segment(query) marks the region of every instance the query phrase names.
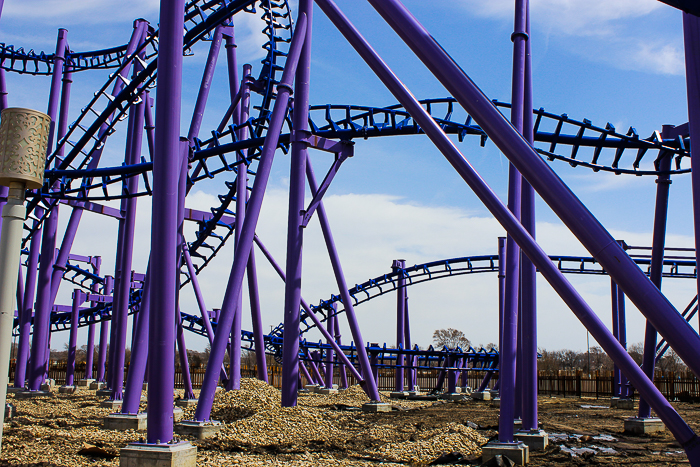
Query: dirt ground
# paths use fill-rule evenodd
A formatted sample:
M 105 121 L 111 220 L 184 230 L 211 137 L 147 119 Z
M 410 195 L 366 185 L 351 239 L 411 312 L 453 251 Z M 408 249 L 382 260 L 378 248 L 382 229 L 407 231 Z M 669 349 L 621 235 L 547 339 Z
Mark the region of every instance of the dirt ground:
M 225 427 L 217 437 L 203 441 L 192 441 L 198 448 L 198 466 L 247 465 L 311 466 L 442 465 L 433 463 L 443 453 L 460 452 L 462 465 L 481 465 L 481 444 L 496 436 L 498 410 L 488 402 L 468 400 L 455 402 L 433 401 L 391 401 L 395 409 L 388 413 L 369 414 L 354 409 L 363 402 L 363 396 L 357 387 L 329 396 L 314 394 L 300 397 L 298 408 L 286 409 L 279 407 L 277 390 L 249 379 L 239 393 L 218 393 L 212 414 L 226 421 Z M 118 451 L 129 442 L 137 441 L 145 434 L 132 431 L 119 432 L 102 429 L 102 420 L 110 410 L 101 408 L 94 391 L 83 391 L 73 396 L 53 394 L 50 398 L 22 401 L 8 395 L 8 401 L 16 405 L 18 413 L 5 424 L 0 466 L 114 466 L 119 464 Z M 684 452 L 668 431 L 648 436 L 632 436 L 623 432 L 623 419 L 636 415 L 634 411 L 608 408 L 609 401 L 601 399 L 552 398 L 540 397 L 539 408 L 541 426 L 550 436 L 550 445 L 545 452 L 531 452 L 529 466 L 607 465 L 614 466 L 689 464 Z M 700 427 L 697 404 L 673 403 L 677 410 L 696 432 Z

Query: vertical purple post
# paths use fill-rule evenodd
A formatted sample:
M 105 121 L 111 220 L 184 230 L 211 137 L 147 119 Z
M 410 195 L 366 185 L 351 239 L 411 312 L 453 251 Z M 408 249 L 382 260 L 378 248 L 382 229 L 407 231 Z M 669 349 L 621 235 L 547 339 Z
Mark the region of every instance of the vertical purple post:
M 340 389 L 347 389 L 348 387 L 347 374 L 345 366 L 341 364 L 339 367 L 340 379 Z M 339 321 L 336 314 L 334 321 L 334 332 L 335 340 L 339 346 L 341 344 L 341 338 Z M 337 311 L 336 310 L 336 304 L 332 304 L 333 312 Z
M 311 47 L 311 37 L 313 17 L 313 2 L 309 0 L 301 0 L 299 6 L 299 15 L 305 14 L 307 18 L 306 36 L 295 75 L 295 95 L 293 117 L 293 131 L 291 148 L 290 188 L 288 219 L 285 295 L 284 315 L 282 397 L 282 407 L 296 406 L 297 400 L 299 328 L 301 296 L 303 228 L 305 180 L 305 169 L 307 157 L 307 145 L 302 139 L 308 131 L 308 117 Z
M 78 325 L 80 306 L 83 302 L 85 298 L 85 294 L 78 289 L 75 289 L 73 293 L 73 299 L 71 311 L 71 325 L 69 339 L 66 378 L 65 386 L 74 386 L 74 380 L 76 357 L 76 349 Z
M 399 273 L 397 288 L 397 330 L 396 347 L 399 352 L 397 355 L 397 366 L 395 372 L 395 392 L 402 392 L 404 388 L 404 356 L 400 351 L 404 346 L 405 324 L 405 296 L 406 292 L 405 285 L 405 279 L 403 270 L 405 267 L 405 259 L 394 260 L 392 267 L 393 271 Z
M 611 293 L 612 315 L 612 331 L 613 335 L 618 342 L 620 342 L 619 325 L 618 295 L 618 286 L 611 277 Z M 621 398 L 621 372 L 617 365 L 614 362 L 613 369 L 613 397 Z
M 671 181 L 669 173 L 660 173 L 656 179 L 657 187 L 652 244 L 650 280 L 661 290 L 662 276 L 669 194 Z M 645 329 L 644 354 L 642 369 L 650 380 L 654 381 L 657 339 L 657 331 L 648 320 Z M 640 398 L 638 418 L 651 418 L 651 408 L 644 398 Z M 669 172 L 673 155 L 667 153 L 660 158 L 658 168 L 660 172 Z M 664 126 L 662 133 L 662 138 L 670 128 Z
M 700 141 L 700 18 L 694 15 L 683 12 L 683 22 L 687 94 L 690 137 L 691 141 Z M 700 171 L 691 172 L 694 220 L 694 228 L 696 251 L 696 262 L 700 265 Z M 691 166 L 700 167 L 700 151 L 691 148 Z M 697 290 L 700 295 L 700 273 L 697 278 Z M 697 315 L 700 323 L 700 314 Z
M 95 338 L 95 322 L 90 322 L 88 329 L 87 349 L 86 360 L 86 368 L 85 379 L 89 380 L 93 379 L 94 348 Z M 101 257 L 97 256 L 92 258 L 93 262 L 93 273 L 99 276 L 101 267 Z M 91 289 L 93 293 L 99 293 L 99 283 L 94 282 Z M 91 305 L 96 306 L 97 302 L 92 302 Z
M 107 356 L 107 349 L 110 330 L 110 320 L 102 319 L 100 325 L 100 336 L 98 354 L 97 381 L 101 382 L 105 382 L 105 367 Z M 103 295 L 109 296 L 112 292 L 113 286 L 113 276 L 105 276 L 105 280 L 103 286 Z
M 333 389 L 334 367 L 334 350 L 331 345 L 331 341 L 328 341 L 329 346 L 327 350 L 326 357 L 327 355 L 326 362 L 325 387 L 329 389 Z M 335 323 L 337 316 L 331 311 L 329 316 L 327 320 L 327 328 L 328 332 L 332 337 L 335 327 Z
M 157 96 L 153 182 L 151 249 L 152 282 L 151 289 L 151 318 L 152 324 L 149 328 L 149 354 L 151 362 L 159 362 L 149 366 L 147 443 L 169 443 L 173 436 L 174 345 L 176 282 L 178 272 L 176 258 L 178 239 L 177 223 L 178 185 L 181 166 L 181 154 L 179 141 L 181 101 L 183 32 L 184 28 L 184 0 L 160 1 L 160 19 Z
M 137 325 L 132 332 L 134 333 L 134 343 L 132 349 L 131 358 L 121 410 L 122 414 L 133 414 L 138 413 L 145 376 L 147 370 L 148 352 L 148 339 L 150 324 L 149 320 L 150 316 L 150 284 L 151 280 L 150 265 L 150 261 L 142 291 L 140 309 L 138 315 Z
M 51 276 L 54 259 L 58 218 L 58 210 L 56 206 L 44 222 L 42 237 L 41 258 L 37 283 L 38 284 L 31 353 L 31 365 L 28 389 L 34 391 L 39 390 L 44 379 L 45 367 L 49 357 L 48 349 L 51 305 L 50 301 L 51 283 Z M 53 149 L 54 126 L 58 107 L 65 54 L 67 46 L 67 30 L 59 29 L 58 35 L 47 115 L 51 118 L 52 123 L 47 148 L 47 155 L 51 153 Z
M 624 292 L 618 285 L 617 290 L 617 300 L 618 318 L 619 340 L 620 344 L 625 350 L 627 349 L 626 334 L 625 298 Z M 620 398 L 629 398 L 631 394 L 630 393 L 628 381 L 624 372 L 620 369 Z
M 404 348 L 410 350 L 412 344 L 410 328 L 409 312 L 407 292 L 406 288 L 404 286 Z M 416 377 L 417 373 L 415 368 L 408 369 L 408 391 L 415 391 Z M 415 366 L 414 356 L 408 356 L 409 363 L 412 367 Z

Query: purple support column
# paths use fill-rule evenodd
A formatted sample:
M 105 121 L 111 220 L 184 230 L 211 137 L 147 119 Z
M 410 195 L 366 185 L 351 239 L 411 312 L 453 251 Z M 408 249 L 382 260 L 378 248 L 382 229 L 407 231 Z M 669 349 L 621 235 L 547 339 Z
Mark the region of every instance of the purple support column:
M 334 369 L 334 353 L 332 345 L 331 347 L 332 339 L 328 343 L 330 347 L 327 350 L 326 366 L 325 383 L 326 388 L 331 389 L 333 388 Z M 335 325 L 335 321 L 338 317 L 332 312 L 330 312 L 330 315 L 327 320 L 327 329 L 329 334 L 332 335 L 334 331 Z
M 94 346 L 95 338 L 95 323 L 91 322 L 88 327 L 87 351 L 86 358 L 86 368 L 85 379 L 93 379 Z M 93 269 L 93 273 L 99 276 L 101 267 L 101 257 L 94 257 Z M 92 292 L 98 294 L 99 292 L 99 284 L 95 281 L 92 286 Z M 96 306 L 97 302 L 92 302 L 91 306 Z
M 85 294 L 78 289 L 74 289 L 72 300 L 73 298 L 71 313 L 71 325 L 69 339 L 66 378 L 65 386 L 74 386 L 74 380 L 76 357 L 76 349 L 78 325 L 80 306 L 85 299 Z
M 320 202 L 317 209 L 317 213 L 333 270 L 345 310 L 345 313 L 354 341 L 359 343 L 364 342 L 354 310 L 354 309 L 345 278 L 336 248 L 325 209 L 324 203 Z M 371 368 L 366 349 L 363 345 L 357 345 L 357 356 L 365 383 L 363 388 L 371 401 L 380 401 L 380 396 L 376 384 L 373 379 L 369 377 Z M 313 196 L 316 195 L 318 188 L 310 161 L 307 159 L 306 169 L 310 189 Z
M 115 337 L 114 368 L 111 400 L 122 400 L 123 394 L 125 351 L 127 332 L 127 325 L 130 301 L 130 293 L 131 289 L 133 248 L 136 220 L 137 198 L 131 197 L 125 200 L 124 210 L 122 214 L 123 218 L 121 263 L 118 269 L 120 276 L 115 278 L 115 298 L 113 312 L 113 317 L 118 317 L 117 323 L 118 327 Z M 129 120 L 130 144 L 127 144 L 126 165 L 132 165 L 138 163 L 140 159 L 143 131 L 145 105 L 143 99 L 139 104 L 130 106 Z M 137 193 L 139 184 L 139 176 L 131 176 L 125 182 L 126 190 L 130 193 Z M 136 75 L 140 70 L 141 66 L 137 63 L 133 70 Z
M 456 389 L 458 377 L 458 371 L 453 367 L 456 367 L 458 363 L 457 357 L 449 353 L 448 357 L 448 366 L 451 367 L 448 371 L 447 378 L 447 393 L 451 394 L 456 393 Z
M 627 349 L 626 332 L 625 298 L 624 291 L 619 287 L 617 287 L 618 314 L 619 340 L 620 344 L 625 350 Z M 629 388 L 628 380 L 625 372 L 620 369 L 620 398 L 629 398 L 631 394 Z
M 150 262 L 149 262 L 141 298 L 140 309 L 138 315 L 137 325 L 132 332 L 134 333 L 134 343 L 132 349 L 130 364 L 121 409 L 121 413 L 126 414 L 138 414 L 141 398 L 143 385 L 147 369 L 148 355 L 148 344 L 151 302 L 150 299 L 150 285 L 151 279 Z
M 97 380 L 100 382 L 106 382 L 105 373 L 105 366 L 107 355 L 107 349 L 110 330 L 110 320 L 103 319 L 100 324 L 100 337 L 98 353 L 98 368 Z M 113 288 L 113 276 L 105 276 L 105 280 L 103 286 L 103 295 L 111 295 Z
M 176 317 L 177 331 L 177 346 L 180 359 L 184 385 L 184 395 L 183 399 L 189 400 L 192 399 L 196 399 L 193 391 L 186 346 L 185 344 L 184 331 L 182 325 L 180 310 L 178 308 Z
M 48 349 L 51 305 L 51 276 L 54 259 L 58 218 L 58 207 L 55 207 L 45 221 L 42 235 L 41 258 L 37 283 L 37 297 L 31 353 L 31 365 L 28 389 L 34 391 L 38 391 L 44 380 L 45 366 L 49 357 Z M 56 51 L 54 58 L 54 65 L 47 113 L 52 121 L 47 148 L 47 155 L 53 151 L 54 128 L 59 101 L 64 60 L 67 44 L 67 30 L 59 29 Z
M 220 25 L 216 27 L 212 38 L 209 51 L 206 61 L 203 74 L 189 129 L 187 138 L 191 143 L 194 138 L 198 137 L 205 108 L 220 49 L 222 38 L 223 30 L 225 26 Z
M 29 345 L 32 322 L 32 313 L 34 302 L 34 295 L 36 286 L 37 266 L 39 254 L 41 238 L 41 227 L 37 228 L 36 221 L 34 223 L 35 232 L 30 241 L 29 252 L 27 260 L 27 267 L 24 296 L 22 301 L 23 307 L 20 317 L 18 347 L 16 362 L 14 386 L 18 388 L 24 388 L 27 374 L 28 360 L 30 349 Z M 36 215 L 40 217 L 44 214 L 40 207 Z
M 652 244 L 650 280 L 661 290 L 662 276 L 669 194 L 671 181 L 669 173 L 660 173 L 656 179 L 657 187 Z M 657 335 L 656 330 L 651 323 L 647 321 L 645 332 L 643 370 L 650 380 L 654 380 L 655 361 L 656 357 Z M 638 418 L 651 418 L 651 408 L 644 398 L 640 398 Z M 673 155 L 669 153 L 660 158 L 658 168 L 660 172 L 669 172 Z M 662 131 L 662 137 L 665 136 L 666 131 Z M 664 125 L 664 130 L 670 129 Z
M 290 182 L 286 259 L 286 275 L 285 290 L 282 377 L 282 407 L 296 407 L 298 394 L 297 381 L 298 358 L 302 267 L 303 227 L 305 183 L 305 169 L 307 157 L 307 145 L 301 140 L 308 131 L 308 114 L 312 27 L 313 15 L 313 4 L 311 0 L 301 0 L 299 6 L 299 15 L 306 14 L 308 22 L 305 39 L 295 77 L 295 96 L 293 118 L 293 133 L 291 147 Z
M 304 361 L 299 360 L 299 366 L 301 369 L 303 374 L 307 381 L 307 384 L 313 384 L 313 380 L 306 367 L 303 362 Z
M 618 295 L 618 287 L 612 278 L 611 280 L 611 293 L 612 315 L 612 332 L 615 339 L 620 343 L 619 324 Z M 621 372 L 617 365 L 614 362 L 613 371 L 613 397 L 621 398 Z
M 536 431 L 539 429 L 538 418 L 537 329 L 536 282 L 536 268 L 526 255 L 522 254 L 520 266 L 521 288 L 521 319 L 522 327 L 521 332 L 523 361 L 522 366 L 523 403 L 522 408 L 522 430 Z M 524 80 L 523 123 L 522 134 L 531 145 L 534 141 L 532 115 L 532 82 L 530 42 L 527 39 Z M 523 179 L 521 189 L 521 224 L 535 240 L 536 223 L 535 216 L 535 196 L 533 188 L 527 181 Z M 530 29 L 529 14 L 529 8 L 527 8 L 526 32 L 529 38 Z
M 371 352 L 369 357 L 370 361 L 372 376 L 371 380 L 374 381 L 375 385 L 378 385 L 379 381 L 378 355 L 379 354 L 375 352 Z
M 251 249 L 257 223 L 276 148 L 286 112 L 291 88 L 292 76 L 296 69 L 301 46 L 304 40 L 306 29 L 306 16 L 302 13 L 298 19 L 281 82 L 277 86 L 278 92 L 262 151 L 245 221 L 241 230 L 240 250 Z M 203 383 L 195 416 L 197 421 L 205 421 L 209 419 L 220 367 L 223 362 L 229 335 L 227 331 L 233 323 L 233 306 L 241 291 L 243 277 L 250 251 L 242 251 L 234 260 L 225 295 L 230 300 L 224 300 L 220 319 L 217 324 L 218 328 L 225 330 L 216 333 Z
M 700 141 L 700 18 L 691 14 L 683 13 L 683 21 L 686 79 L 690 137 L 691 141 Z M 691 172 L 694 221 L 694 230 L 696 250 L 696 262 L 700 265 L 700 171 Z M 691 166 L 700 167 L 700 151 L 691 148 Z M 700 273 L 697 278 L 697 289 L 700 294 Z M 700 313 L 698 317 L 700 324 Z
M 399 352 L 404 345 L 405 323 L 405 302 L 406 296 L 405 279 L 403 270 L 405 267 L 405 259 L 393 260 L 392 269 L 394 273 L 399 272 L 399 276 L 397 280 L 397 328 L 396 347 Z M 404 355 L 398 352 L 396 361 L 395 378 L 395 392 L 401 392 L 404 390 Z
M 323 377 L 320 372 L 318 366 L 322 364 L 321 360 L 321 356 L 319 351 L 313 351 L 308 354 L 310 355 L 309 364 L 311 367 L 315 381 L 314 382 L 320 386 L 322 386 L 324 382 Z
M 422 128 L 506 230 L 515 237 L 518 243 L 546 279 L 603 348 L 625 371 L 641 394 L 648 399 L 653 408 L 686 451 L 693 465 L 699 465 L 700 459 L 698 438 L 644 374 L 559 270 L 467 162 L 451 141 L 344 16 L 330 0 L 316 0 L 335 25 Z M 480 101 L 466 100 L 471 115 L 475 109 L 484 119 L 478 121 L 487 127 L 487 132 L 498 138 L 508 156 L 519 162 L 519 171 L 528 173 L 528 179 L 538 192 L 547 194 L 547 199 L 559 212 L 561 207 L 548 193 L 548 188 L 518 157 L 525 159 L 533 166 L 540 162 L 547 167 L 524 141 L 525 147 L 520 146 L 517 135 L 493 106 L 459 70 L 455 71 L 456 66 L 439 46 L 406 10 L 394 0 L 385 0 L 380 6 L 374 0 L 370 0 L 378 10 L 390 6 L 392 12 L 385 14 L 387 21 L 402 33 L 402 39 L 419 51 L 421 59 L 431 64 L 431 71 L 444 80 L 451 92 L 461 96 L 460 90 L 478 94 Z M 651 291 L 645 285 L 643 272 L 632 262 L 634 269 L 613 265 L 607 249 L 620 253 L 620 248 L 608 234 L 609 242 L 603 242 L 603 247 L 594 251 L 605 253 L 596 256 L 604 259 L 608 272 L 614 269 L 630 290 L 634 288 L 625 274 L 634 277 L 635 284 L 646 292 L 646 299 L 667 312 L 664 318 L 674 324 L 678 322 L 668 310 L 671 305 L 658 294 L 658 288 Z M 569 191 L 559 190 L 558 195 L 570 201 L 568 208 L 590 222 L 589 229 L 600 232 L 602 228 Z M 673 326 L 676 330 L 675 341 L 686 338 L 689 343 L 698 339 L 689 337 L 685 327 Z M 552 176 L 545 181 L 553 187 L 561 187 L 561 183 L 550 170 L 542 170 L 540 165 L 539 170 Z M 583 243 L 602 241 L 596 235 L 582 236 Z M 637 306 L 651 316 L 650 307 L 636 300 Z M 629 257 L 623 253 L 616 256 L 620 264 L 626 263 Z M 495 127 L 508 134 L 509 138 L 501 137 Z M 694 351 L 682 348 L 688 357 L 694 355 Z M 440 66 L 432 66 L 432 59 L 438 59 Z M 558 212 L 569 222 L 569 214 Z M 669 323 L 662 323 L 665 329 L 670 332 Z M 450 74 L 443 74 L 444 69 L 454 71 Z M 571 228 L 579 234 L 581 229 Z M 640 298 L 635 290 L 636 298 Z
M 149 327 L 149 359 L 155 363 L 149 367 L 147 443 L 152 444 L 168 443 L 173 436 L 174 345 L 176 282 L 178 272 L 176 257 L 178 239 L 177 222 L 178 184 L 181 167 L 181 156 L 179 136 L 180 126 L 182 70 L 182 54 L 184 23 L 184 0 L 160 1 L 160 21 L 156 117 L 153 183 L 151 250 L 152 283 L 151 288 L 151 318 L 153 325 Z
M 339 365 L 340 381 L 340 389 L 347 389 L 348 385 L 346 369 L 345 365 Z M 334 321 L 334 330 L 335 342 L 339 345 L 341 345 L 341 338 L 339 321 L 336 315 Z M 339 352 L 339 356 L 345 357 L 344 352 Z M 334 313 L 336 309 L 336 304 L 332 304 L 333 307 Z
M 411 349 L 411 338 L 410 327 L 409 312 L 407 292 L 406 288 L 404 287 L 404 336 L 404 349 Z M 408 391 L 415 391 L 417 371 L 414 367 L 408 370 Z M 408 356 L 409 365 L 415 366 L 415 356 Z

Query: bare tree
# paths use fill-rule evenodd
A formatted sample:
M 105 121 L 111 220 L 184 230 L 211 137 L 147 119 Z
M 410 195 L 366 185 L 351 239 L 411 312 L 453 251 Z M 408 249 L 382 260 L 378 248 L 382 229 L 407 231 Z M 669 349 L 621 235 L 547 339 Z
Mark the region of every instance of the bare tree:
M 442 347 L 444 346 L 450 349 L 453 349 L 459 346 L 461 348 L 466 350 L 470 346 L 470 341 L 463 332 L 452 328 L 448 328 L 446 329 L 439 329 L 434 331 L 433 336 L 433 342 L 438 347 Z

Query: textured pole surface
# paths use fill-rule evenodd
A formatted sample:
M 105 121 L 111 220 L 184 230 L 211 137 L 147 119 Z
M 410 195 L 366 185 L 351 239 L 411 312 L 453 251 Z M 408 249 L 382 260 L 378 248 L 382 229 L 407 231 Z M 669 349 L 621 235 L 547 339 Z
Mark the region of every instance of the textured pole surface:
M 299 6 L 299 15 L 306 14 L 307 18 L 306 36 L 296 71 L 295 82 L 295 95 L 293 117 L 293 133 L 291 147 L 290 184 L 287 231 L 285 292 L 282 377 L 282 394 L 281 402 L 283 407 L 296 406 L 298 394 L 298 359 L 302 269 L 303 229 L 305 182 L 305 169 L 307 157 L 307 145 L 302 139 L 308 129 L 308 114 L 311 50 L 311 38 L 313 15 L 313 2 L 309 0 L 301 0 Z
M 146 372 L 148 359 L 148 342 L 150 318 L 150 290 L 151 274 L 149 261 L 142 293 L 140 309 L 138 314 L 137 325 L 132 331 L 134 335 L 130 364 L 121 409 L 121 413 L 126 414 L 134 414 L 138 413 L 141 399 L 142 390 Z
M 97 380 L 100 382 L 106 382 L 105 368 L 107 353 L 108 340 L 110 332 L 110 320 L 103 319 L 100 324 L 100 336 L 98 354 L 98 371 Z M 105 276 L 105 281 L 103 287 L 103 295 L 109 296 L 112 292 L 113 288 L 113 280 L 112 276 Z
M 643 272 L 600 223 L 493 105 L 490 101 L 398 0 L 369 1 L 421 60 L 473 118 L 530 183 L 543 199 L 591 254 L 595 257 L 647 319 L 650 319 L 661 335 L 668 340 L 672 347 L 696 375 L 700 375 L 700 337 L 671 304 L 650 281 Z
M 660 290 L 661 288 L 666 229 L 668 210 L 669 191 L 671 182 L 669 174 L 660 174 L 656 179 L 657 187 L 654 220 L 652 245 L 650 279 Z M 642 369 L 650 380 L 654 380 L 656 357 L 657 335 L 656 330 L 651 323 L 647 321 L 645 331 L 644 352 Z M 642 397 L 639 402 L 638 418 L 651 418 L 651 407 Z M 659 159 L 658 169 L 663 172 L 671 169 L 672 154 L 667 154 Z
M 302 13 L 298 20 L 282 78 L 278 86 L 278 94 L 270 120 L 269 128 L 262 150 L 257 172 L 248 206 L 247 215 L 241 231 L 240 249 L 251 249 L 263 199 L 280 133 L 287 110 L 293 73 L 295 72 L 306 30 L 306 16 Z M 208 366 L 205 374 L 195 415 L 195 420 L 204 421 L 209 420 L 220 368 L 223 362 L 229 335 L 228 331 L 233 323 L 233 302 L 241 292 L 243 276 L 247 263 L 248 255 L 241 251 L 239 255 L 235 257 L 228 283 L 226 297 L 233 297 L 223 303 L 221 316 L 217 324 L 219 328 L 225 331 L 216 332 Z
M 324 202 L 319 202 L 317 209 L 317 213 L 336 281 L 343 304 L 345 308 L 345 313 L 354 342 L 357 343 L 357 356 L 365 383 L 363 387 L 364 391 L 372 401 L 381 401 L 376 382 L 374 378 L 370 378 L 371 368 L 361 331 L 355 314 L 351 296 L 349 294 L 347 285 L 328 220 L 325 209 Z M 307 159 L 306 169 L 310 189 L 313 196 L 316 196 L 318 188 L 311 164 L 310 160 Z
M 494 216 L 517 241 L 545 278 L 608 354 L 623 367 L 640 393 L 649 400 L 653 408 L 684 448 L 689 458 L 697 460 L 698 438 L 627 353 L 615 340 L 605 326 L 539 246 L 512 215 L 474 170 L 432 118 L 378 56 L 354 27 L 330 0 L 316 0 L 325 13 L 397 99 L 417 121 L 420 126 Z M 417 23 L 412 17 L 396 13 L 405 18 L 400 24 Z M 431 50 L 437 56 L 445 54 L 439 48 Z M 406 34 L 403 39 L 410 42 Z M 422 32 L 421 40 L 427 35 Z M 386 0 L 387 4 L 394 1 Z
M 51 277 L 54 261 L 56 238 L 56 233 L 58 222 L 58 210 L 56 206 L 44 222 L 42 235 L 41 256 L 37 282 L 37 295 L 34 322 L 30 364 L 29 389 L 34 391 L 39 390 L 44 380 L 45 372 L 45 366 L 49 357 L 48 349 L 51 306 L 50 300 L 51 284 Z M 52 123 L 47 150 L 47 155 L 53 151 L 53 133 L 59 101 L 64 60 L 67 44 L 67 30 L 59 29 L 47 114 L 51 119 Z
M 4 420 L 11 347 L 12 333 L 15 311 L 14 303 L 20 262 L 20 250 L 23 231 L 23 225 L 26 213 L 24 205 L 25 183 L 13 182 L 17 184 L 11 187 L 7 201 L 2 211 L 3 222 L 0 233 L 1 240 L 0 245 L 0 343 L 0 402 L 0 449 L 1 445 Z
M 700 18 L 691 14 L 683 13 L 683 24 L 685 55 L 685 64 L 688 108 L 690 141 L 700 141 Z M 700 171 L 691 171 L 694 223 L 696 264 L 700 264 Z M 700 150 L 693 150 L 691 145 L 691 166 L 700 168 Z M 697 291 L 700 296 L 700 273 L 697 277 Z M 698 319 L 700 324 L 700 313 Z
M 182 56 L 184 21 L 184 0 L 161 1 L 160 10 L 158 73 L 154 151 L 151 248 L 152 281 L 151 286 L 151 325 L 149 329 L 149 354 L 152 364 L 149 368 L 147 443 L 168 443 L 173 438 L 173 409 L 175 322 L 176 275 L 178 274 L 176 258 L 178 240 L 177 221 L 178 188 L 181 165 L 181 154 L 179 140 L 181 106 Z

